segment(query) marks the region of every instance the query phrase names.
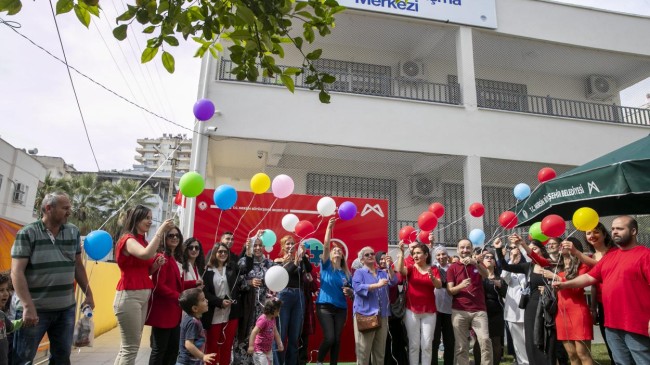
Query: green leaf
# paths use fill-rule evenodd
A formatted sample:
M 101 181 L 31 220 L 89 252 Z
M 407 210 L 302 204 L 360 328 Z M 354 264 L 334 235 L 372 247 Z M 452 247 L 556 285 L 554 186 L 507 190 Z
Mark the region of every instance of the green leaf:
M 165 42 L 171 46 L 177 46 L 179 45 L 179 41 L 173 36 L 166 36 L 162 38 Z
M 322 89 L 319 93 L 319 99 L 321 103 L 329 104 L 331 96 L 325 91 L 323 90 Z
M 14 15 L 21 11 L 22 5 L 22 4 L 20 0 L 0 0 L 0 12 L 2 12 L 6 11 L 8 16 L 9 15 Z
M 155 26 L 151 25 L 153 26 L 149 26 L 145 28 L 144 27 L 143 33 L 147 34 L 151 34 L 155 30 L 156 26 Z
M 297 12 L 307 7 L 308 3 L 306 2 L 298 2 L 293 10 Z
M 290 92 L 294 93 L 295 86 L 292 77 L 282 74 L 284 75 L 280 75 L 281 81 Z
M 237 7 L 236 13 L 239 18 L 243 20 L 245 24 L 251 25 L 255 23 L 256 19 L 255 15 L 252 10 L 240 3 Z
M 336 79 L 333 75 L 327 74 L 323 74 L 322 77 L 322 82 L 325 83 L 330 84 L 336 81 Z
M 163 65 L 168 72 L 170 73 L 174 73 L 175 69 L 175 61 L 173 55 L 165 51 L 163 51 L 162 57 L 162 61 Z
M 302 12 L 297 12 L 296 14 L 304 17 L 308 19 L 312 19 L 313 17 L 314 16 L 310 13 L 306 11 L 300 11 Z
M 56 13 L 57 15 L 66 13 L 70 12 L 73 8 L 74 4 L 72 0 L 58 0 L 56 4 Z
M 94 6 L 88 5 L 87 8 L 88 11 L 93 15 L 97 17 L 99 17 L 99 6 Z
M 295 44 L 298 49 L 300 49 L 302 48 L 303 40 L 301 37 L 295 37 L 294 40 Z
M 212 44 L 212 46 L 215 50 L 219 52 L 223 52 L 223 46 L 219 43 L 216 43 Z
M 77 17 L 82 24 L 88 28 L 90 23 L 90 13 L 85 9 L 78 5 L 74 5 L 74 10 Z
M 294 75 L 302 73 L 302 69 L 297 67 L 289 67 L 284 70 L 284 74 L 287 75 Z
M 306 58 L 309 60 L 314 60 L 319 59 L 322 53 L 322 49 L 317 49 L 313 51 L 306 55 Z
M 127 36 L 128 24 L 123 24 L 113 29 L 113 34 L 115 38 L 121 41 L 127 38 Z
M 130 6 L 129 5 L 129 9 L 125 12 L 116 18 L 116 20 L 117 22 L 122 21 L 128 21 L 135 17 L 137 8 Z
M 311 26 L 307 24 L 305 24 L 305 28 L 303 34 L 305 39 L 308 43 L 312 43 L 314 41 L 315 37 L 314 32 Z
M 158 47 L 147 47 L 143 52 L 141 58 L 141 63 L 146 63 L 152 60 L 156 55 L 158 51 Z

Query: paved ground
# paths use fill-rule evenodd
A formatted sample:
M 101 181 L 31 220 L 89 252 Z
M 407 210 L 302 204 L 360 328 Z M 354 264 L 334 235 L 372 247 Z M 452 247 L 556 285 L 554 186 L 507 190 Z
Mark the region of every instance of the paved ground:
M 95 339 L 93 348 L 86 347 L 79 350 L 73 349 L 73 353 L 71 357 L 72 364 L 95 365 L 106 365 L 113 364 L 119 349 L 120 341 L 119 329 L 117 328 L 103 334 Z M 151 327 L 145 325 L 140 349 L 136 361 L 136 365 L 143 365 L 148 364 L 149 355 L 150 353 L 149 340 Z

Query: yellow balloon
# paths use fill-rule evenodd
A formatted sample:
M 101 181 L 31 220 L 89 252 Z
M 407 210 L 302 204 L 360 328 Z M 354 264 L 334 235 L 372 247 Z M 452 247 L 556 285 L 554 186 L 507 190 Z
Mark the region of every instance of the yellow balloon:
M 599 222 L 599 217 L 597 213 L 594 209 L 587 207 L 582 207 L 575 211 L 572 221 L 574 226 L 581 231 L 587 231 L 591 230 L 595 228 Z
M 271 185 L 271 181 L 268 175 L 261 173 L 257 173 L 251 178 L 250 185 L 252 191 L 256 194 L 261 194 L 265 192 L 269 189 Z

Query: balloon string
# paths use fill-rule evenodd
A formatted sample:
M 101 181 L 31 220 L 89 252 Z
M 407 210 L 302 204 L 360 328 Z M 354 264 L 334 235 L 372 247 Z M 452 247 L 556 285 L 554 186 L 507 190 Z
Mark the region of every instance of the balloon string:
M 306 240 L 306 239 L 317 231 L 323 221 L 325 217 L 320 215 L 319 215 L 321 218 L 316 227 L 313 231 L 309 233 L 304 236 L 298 235 L 298 234 L 294 232 L 299 239 L 300 237 L 300 241 L 302 241 Z M 334 218 L 337 220 L 340 218 Z
M 463 219 L 468 215 L 466 214 L 464 215 L 458 219 L 443 227 L 439 229 L 438 228 L 438 232 L 440 232 L 447 228 Z
M 234 240 L 237 230 L 243 218 L 249 210 L 257 194 L 254 194 L 244 212 L 240 217 L 240 218 L 234 230 L 233 231 L 233 240 Z
M 272 203 L 270 207 L 266 210 L 266 212 L 256 225 L 254 226 L 248 234 L 247 237 L 251 237 L 251 235 L 256 228 L 260 226 L 260 225 L 267 216 L 271 211 L 275 203 L 277 202 L 278 198 L 276 198 Z
M 219 215 L 217 224 L 214 236 L 213 242 L 217 243 L 217 238 L 220 224 L 222 213 L 223 215 L 223 210 L 221 210 Z

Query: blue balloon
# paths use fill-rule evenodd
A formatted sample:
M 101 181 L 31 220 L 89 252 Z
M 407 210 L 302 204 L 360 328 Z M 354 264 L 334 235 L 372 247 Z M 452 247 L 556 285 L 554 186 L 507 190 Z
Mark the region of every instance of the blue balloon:
M 113 243 L 113 239 L 108 232 L 101 230 L 97 230 L 91 232 L 86 236 L 84 244 L 84 249 L 88 257 L 94 260 L 100 260 L 106 257 L 107 254 L 111 251 Z
M 230 209 L 236 203 L 237 199 L 237 192 L 234 187 L 225 184 L 219 186 L 214 192 L 213 199 L 218 208 L 225 210 Z
M 271 230 L 269 229 L 265 229 L 260 238 L 262 242 L 265 247 L 272 247 L 275 243 L 277 241 L 277 237 L 275 233 Z
M 515 197 L 519 200 L 523 200 L 527 198 L 530 195 L 531 191 L 530 186 L 524 183 L 520 183 L 515 186 L 513 192 Z
M 476 246 L 480 246 L 484 243 L 485 239 L 485 234 L 482 230 L 478 229 L 474 229 L 470 232 L 469 237 L 469 239 L 475 247 Z

